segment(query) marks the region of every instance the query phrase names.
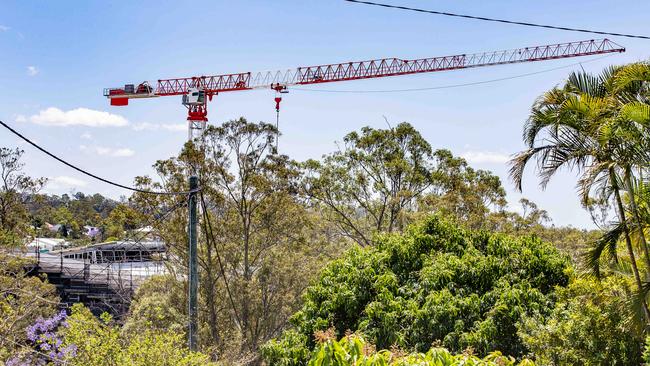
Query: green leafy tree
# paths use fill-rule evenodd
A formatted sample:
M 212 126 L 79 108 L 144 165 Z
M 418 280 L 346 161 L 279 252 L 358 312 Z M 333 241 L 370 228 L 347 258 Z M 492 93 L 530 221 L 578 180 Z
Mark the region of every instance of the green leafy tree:
M 30 232 L 30 222 L 26 205 L 28 199 L 39 191 L 46 182 L 45 178 L 34 179 L 26 175 L 22 172 L 24 164 L 20 162 L 24 151 L 19 149 L 11 149 L 3 147 L 0 150 L 0 246 L 6 247 L 9 246 L 15 247 L 23 244 L 24 239 Z
M 506 194 L 499 177 L 486 170 L 476 170 L 469 166 L 466 160 L 460 157 L 455 157 L 449 150 L 438 150 L 433 153 L 436 168 L 433 172 L 434 185 L 432 190 L 419 198 L 419 211 L 428 214 L 432 212 L 437 212 L 447 217 L 453 218 L 472 229 L 489 229 L 489 218 L 496 213 L 503 213 L 506 205 Z
M 275 151 L 274 139 L 277 132 L 274 126 L 264 123 L 249 123 L 244 118 L 223 123 L 220 127 L 209 127 L 204 134 L 202 148 L 189 143 L 177 158 L 156 162 L 155 169 L 166 185 L 156 185 L 147 178 L 139 178 L 139 184 L 143 187 L 181 191 L 187 189 L 186 173 L 188 168 L 198 173 L 202 197 L 199 202 L 205 205 L 200 223 L 199 251 L 200 279 L 199 314 L 201 326 L 199 338 L 203 349 L 221 359 L 244 364 L 259 364 L 258 347 L 269 339 L 278 335 L 286 325 L 289 317 L 298 308 L 300 295 L 322 261 L 322 241 L 313 235 L 312 215 L 306 210 L 298 193 L 298 170 L 295 163 Z M 187 260 L 186 211 L 165 216 L 164 225 L 156 224 L 156 229 L 170 247 L 170 270 L 171 274 L 186 273 Z M 131 200 L 141 211 L 149 213 L 161 212 L 178 205 L 174 198 L 137 195 Z M 184 284 L 180 286 L 170 286 L 169 291 L 178 291 L 181 301 L 174 305 L 184 314 L 185 295 Z M 136 308 L 141 313 L 150 312 L 141 306 Z M 143 298 L 138 301 L 138 305 L 145 304 Z
M 303 164 L 304 171 L 303 188 L 311 204 L 346 237 L 362 245 L 371 245 L 376 233 L 400 231 L 410 222 L 433 212 L 437 212 L 455 219 L 472 228 L 483 228 L 488 217 L 495 211 L 503 211 L 506 204 L 504 189 L 499 178 L 490 172 L 471 168 L 464 159 L 455 156 L 448 150 L 433 150 L 428 142 L 409 123 L 402 123 L 393 128 L 385 129 L 364 128 L 359 132 L 352 132 L 344 137 L 344 149 L 324 156 L 322 161 L 310 160 Z
M 25 243 L 25 239 L 31 233 L 29 215 L 27 206 L 32 196 L 38 193 L 46 179 L 34 179 L 22 173 L 23 165 L 20 161 L 24 151 L 17 149 L 0 148 L 0 336 L 0 360 L 4 360 L 17 349 L 26 346 L 26 335 L 24 330 L 39 317 L 48 317 L 53 314 L 59 301 L 55 287 L 47 283 L 39 277 L 30 277 L 25 270 L 34 264 L 29 261 L 8 252 Z
M 360 132 L 353 132 L 345 136 L 343 149 L 323 157 L 323 161 L 310 160 L 304 164 L 305 172 L 304 186 L 306 195 L 324 212 L 326 218 L 332 221 L 344 235 L 363 245 L 371 245 L 372 235 L 377 232 L 391 232 L 402 229 L 405 222 L 404 211 L 415 209 L 416 199 L 433 185 L 433 153 L 430 145 L 409 123 L 402 123 L 395 127 L 384 130 L 365 127 Z
M 276 356 L 284 354 L 276 345 L 285 346 L 287 353 L 300 353 L 300 349 L 313 346 L 309 337 L 315 332 L 333 327 L 339 336 L 349 330 L 361 332 L 380 348 L 388 348 L 395 345 L 405 349 L 425 352 L 436 340 L 453 351 L 461 351 L 469 347 L 482 355 L 497 350 L 516 357 L 524 356 L 529 351 L 517 334 L 517 325 L 523 316 L 535 312 L 546 314 L 552 309 L 555 287 L 568 285 L 568 260 L 549 245 L 530 237 L 517 239 L 497 234 L 467 231 L 434 216 L 410 228 L 402 235 L 397 234 L 380 236 L 376 246 L 364 249 L 354 248 L 324 269 L 318 281 L 306 290 L 303 308 L 291 318 L 296 331 L 284 333 L 289 337 L 270 343 L 263 353 Z M 289 339 L 297 343 L 288 348 Z M 297 360 L 298 364 L 304 364 L 307 360 Z M 299 342 L 308 339 L 307 345 Z
M 648 161 L 640 138 L 640 129 L 621 111 L 634 96 L 627 88 L 614 88 L 614 79 L 621 68 L 608 68 L 596 77 L 586 73 L 572 73 L 562 88 L 557 87 L 546 93 L 535 102 L 524 130 L 524 140 L 528 148 L 515 156 L 511 162 L 511 176 L 521 191 L 524 169 L 532 159 L 537 159 L 537 167 L 543 188 L 560 168 L 576 169 L 581 174 L 578 185 L 583 204 L 590 202 L 590 194 L 595 193 L 606 200 L 613 194 L 615 207 L 619 218 L 620 230 L 613 231 L 624 237 L 630 262 L 638 290 L 642 292 L 643 287 L 622 195 L 623 189 L 632 192 L 630 178 L 632 161 Z M 597 242 L 590 255 L 592 264 L 596 265 L 601 253 L 615 253 L 616 240 L 603 239 Z M 650 267 L 650 256 L 644 234 L 640 232 L 640 246 L 644 254 L 646 266 Z M 644 303 L 646 321 L 650 320 L 650 312 Z M 632 203 L 632 210 L 636 212 L 636 204 Z M 609 252 L 605 251 L 606 246 L 610 247 Z M 639 218 L 635 212 L 634 219 Z
M 210 364 L 208 357 L 202 354 L 189 351 L 185 345 L 185 340 L 182 334 L 169 331 L 149 330 L 126 337 L 122 337 L 118 328 L 113 322 L 111 317 L 105 313 L 98 319 L 86 308 L 81 304 L 74 304 L 71 310 L 71 314 L 66 320 L 67 326 L 62 331 L 64 347 L 73 347 L 77 350 L 66 359 L 66 364 L 71 365 L 95 366 L 114 365 L 133 365 L 140 366 L 159 365 L 178 366 L 206 365 Z
M 18 349 L 27 346 L 27 340 L 25 330 L 39 318 L 47 318 L 54 314 L 59 302 L 55 287 L 39 277 L 28 275 L 24 269 L 32 264 L 28 261 L 0 251 L 0 361 L 5 360 Z
M 168 275 L 161 276 L 153 276 L 142 284 L 138 289 L 133 299 L 129 308 L 129 312 L 121 331 L 126 336 L 133 334 L 140 334 L 147 331 L 171 331 L 175 333 L 184 334 L 188 319 L 182 308 L 178 305 L 184 304 L 184 289 L 181 283 Z
M 108 215 L 102 222 L 101 226 L 103 230 L 103 237 L 107 238 L 111 237 L 121 239 L 125 238 L 126 234 L 140 227 L 144 221 L 143 214 L 137 211 L 136 209 L 125 204 L 119 204 L 112 209 Z
M 634 297 L 631 280 L 614 275 L 604 279 L 600 282 L 587 278 L 575 278 L 567 288 L 560 288 L 557 293 L 558 298 L 555 307 L 549 315 L 545 317 L 537 314 L 527 315 L 519 328 L 520 336 L 539 364 L 548 365 L 639 365 L 641 361 L 641 354 L 643 338 L 643 331 L 637 322 L 630 322 L 631 315 L 626 301 Z
M 85 231 L 84 225 L 100 227 L 119 203 L 100 194 L 88 195 L 78 192 L 71 196 L 65 194 L 61 196 L 44 194 L 30 194 L 26 204 L 33 225 L 37 231 L 37 235 L 43 237 L 53 237 L 62 236 L 75 245 L 87 244 L 92 240 L 84 235 Z M 45 227 L 45 223 L 65 225 L 60 232 L 51 232 Z

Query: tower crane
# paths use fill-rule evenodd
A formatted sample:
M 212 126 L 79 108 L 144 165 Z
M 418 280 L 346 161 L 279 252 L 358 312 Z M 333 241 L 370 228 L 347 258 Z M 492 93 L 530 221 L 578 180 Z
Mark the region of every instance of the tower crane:
M 192 139 L 201 135 L 207 124 L 208 102 L 220 93 L 261 89 L 268 89 L 276 92 L 275 101 L 276 112 L 280 111 L 281 94 L 288 92 L 290 86 L 316 84 L 386 77 L 481 67 L 568 58 L 601 54 L 624 52 L 625 48 L 608 39 L 600 39 L 527 47 L 508 50 L 407 60 L 409 59 L 389 58 L 300 67 L 283 71 L 247 72 L 206 76 L 198 76 L 157 80 L 155 88 L 147 81 L 138 85 L 128 84 L 123 87 L 104 89 L 104 96 L 108 98 L 112 106 L 127 106 L 130 99 L 153 98 L 168 96 L 182 96 L 182 102 L 188 111 L 188 138 Z
M 279 116 L 281 93 L 287 93 L 290 86 L 316 84 L 405 75 L 547 60 L 620 52 L 624 52 L 625 48 L 607 39 L 601 39 L 528 47 L 510 50 L 417 59 L 409 59 L 389 58 L 301 67 L 284 71 L 264 72 L 253 73 L 249 72 L 208 76 L 199 76 L 158 80 L 154 89 L 149 82 L 140 83 L 137 87 L 133 84 L 128 84 L 123 87 L 105 89 L 104 94 L 113 106 L 127 106 L 130 99 L 153 98 L 168 96 L 182 96 L 182 102 L 188 111 L 188 136 L 190 140 L 201 136 L 207 124 L 208 102 L 220 93 L 258 89 L 267 89 L 275 91 L 275 109 Z M 196 350 L 198 322 L 197 304 L 198 300 L 197 225 L 197 205 L 198 179 L 195 172 L 190 172 L 188 204 L 189 208 L 188 227 L 188 281 L 188 310 L 189 318 L 188 341 L 190 349 Z

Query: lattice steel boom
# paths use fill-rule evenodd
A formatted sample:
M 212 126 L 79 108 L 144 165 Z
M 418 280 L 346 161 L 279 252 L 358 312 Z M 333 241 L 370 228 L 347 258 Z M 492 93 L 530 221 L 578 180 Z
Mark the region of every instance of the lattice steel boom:
M 403 75 L 517 63 L 558 59 L 618 52 L 624 52 L 625 48 L 607 39 L 601 39 L 521 48 L 509 50 L 408 60 L 395 58 L 390 58 L 303 67 L 284 71 L 262 72 L 253 73 L 247 72 L 232 74 L 166 79 L 158 80 L 156 88 L 149 93 L 128 93 L 122 88 L 105 89 L 104 95 L 112 100 L 180 95 L 187 94 L 191 88 L 204 88 L 207 95 L 214 95 L 222 92 L 239 91 L 263 88 L 275 89 L 284 86 L 313 84 Z
M 166 79 L 158 80 L 154 89 L 147 81 L 135 87 L 131 84 L 121 88 L 108 88 L 104 90 L 104 95 L 111 100 L 111 105 L 123 106 L 128 104 L 128 99 L 181 95 L 187 96 L 192 90 L 200 90 L 204 99 L 201 103 L 184 103 L 188 108 L 188 121 L 190 121 L 190 139 L 192 135 L 192 129 L 201 130 L 207 120 L 207 100 L 220 93 L 264 88 L 282 92 L 292 85 L 305 85 L 414 74 L 518 63 L 541 61 L 619 52 L 624 52 L 625 48 L 608 39 L 600 39 L 521 48 L 509 50 L 408 60 L 395 58 L 389 58 L 301 67 L 284 71 L 254 72 Z M 276 109 L 279 109 L 280 97 L 276 96 Z

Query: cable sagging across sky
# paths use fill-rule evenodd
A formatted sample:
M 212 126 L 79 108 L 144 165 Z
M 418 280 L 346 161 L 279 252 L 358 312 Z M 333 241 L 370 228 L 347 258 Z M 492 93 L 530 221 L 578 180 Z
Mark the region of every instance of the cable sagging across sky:
M 453 13 L 402 6 L 375 2 L 362 0 L 343 0 L 347 2 L 368 5 L 393 9 L 402 10 L 439 15 L 485 21 L 524 26 L 550 29 L 586 33 L 602 35 L 606 35 L 623 37 L 650 40 L 650 36 L 629 34 L 623 33 L 609 32 L 594 30 L 569 27 L 549 25 L 526 22 L 516 21 L 496 18 L 492 18 L 462 14 Z
M 74 165 L 66 161 L 43 148 L 2 121 L 0 119 L 0 124 L 5 128 L 26 142 L 50 157 L 71 168 L 85 175 L 110 185 L 135 192 L 147 194 L 166 195 L 187 195 L 192 192 L 188 191 L 182 192 L 165 192 L 149 191 L 124 185 L 96 175 Z

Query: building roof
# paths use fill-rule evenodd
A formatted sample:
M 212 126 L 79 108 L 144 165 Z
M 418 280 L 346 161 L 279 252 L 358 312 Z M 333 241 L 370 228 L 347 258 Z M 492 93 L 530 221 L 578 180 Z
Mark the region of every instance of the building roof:
M 101 250 L 120 250 L 124 249 L 129 250 L 136 250 L 141 249 L 151 251 L 164 251 L 166 248 L 165 243 L 160 241 L 138 241 L 127 240 L 123 241 L 114 241 L 89 245 L 81 247 L 62 249 L 61 252 L 66 253 L 70 253 L 77 252 L 77 253 Z
M 34 240 L 26 245 L 28 247 L 35 248 L 37 247 L 50 250 L 54 247 L 59 245 L 62 246 L 68 245 L 65 239 L 51 238 L 34 238 Z

